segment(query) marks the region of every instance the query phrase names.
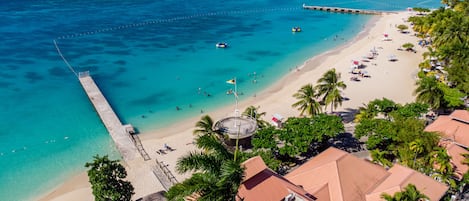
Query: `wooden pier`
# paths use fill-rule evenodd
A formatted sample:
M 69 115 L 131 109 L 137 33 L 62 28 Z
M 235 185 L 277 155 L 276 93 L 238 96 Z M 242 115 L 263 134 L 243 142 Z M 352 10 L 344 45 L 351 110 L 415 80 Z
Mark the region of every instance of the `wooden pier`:
M 134 134 L 135 132 L 132 126 L 128 124 L 127 125 L 123 125 L 102 93 L 88 72 L 80 72 L 78 77 L 80 82 L 98 114 L 112 138 L 118 150 L 122 156 L 125 161 L 129 161 L 134 159 L 139 156 L 139 151 L 146 161 L 151 159 L 149 157 L 141 145 L 139 149 L 135 140 Z
M 329 12 L 346 13 L 353 14 L 364 14 L 377 15 L 381 15 L 387 13 L 393 13 L 391 12 L 382 11 L 372 10 L 358 9 L 348 8 L 334 7 L 316 6 L 310 6 L 303 4 L 303 8 L 305 9 L 312 10 L 324 11 Z

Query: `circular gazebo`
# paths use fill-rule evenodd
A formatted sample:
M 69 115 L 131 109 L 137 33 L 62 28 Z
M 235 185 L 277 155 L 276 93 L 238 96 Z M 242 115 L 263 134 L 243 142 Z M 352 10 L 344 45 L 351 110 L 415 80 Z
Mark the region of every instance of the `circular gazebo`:
M 215 123 L 214 129 L 219 131 L 219 132 L 224 134 L 227 138 L 226 143 L 231 146 L 236 146 L 236 140 L 239 140 L 238 143 L 240 146 L 247 147 L 251 147 L 251 139 L 252 135 L 256 132 L 257 128 L 257 123 L 255 119 L 249 117 L 241 116 L 234 116 L 230 117 L 227 117 L 220 120 Z

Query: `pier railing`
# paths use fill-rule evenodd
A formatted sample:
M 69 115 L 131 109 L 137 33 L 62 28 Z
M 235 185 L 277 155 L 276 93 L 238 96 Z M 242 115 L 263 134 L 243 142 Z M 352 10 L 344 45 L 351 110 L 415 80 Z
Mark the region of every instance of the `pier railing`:
M 161 161 L 161 162 L 156 159 L 155 158 L 156 164 L 157 165 L 153 167 L 153 172 L 154 174 L 163 186 L 167 192 L 173 185 L 179 183 L 175 177 L 168 168 L 168 166 Z
M 148 154 L 145 150 L 141 142 L 139 137 L 138 136 L 134 134 L 130 134 L 137 148 L 137 149 L 141 155 L 144 159 L 145 161 L 150 160 L 151 160 L 150 156 Z

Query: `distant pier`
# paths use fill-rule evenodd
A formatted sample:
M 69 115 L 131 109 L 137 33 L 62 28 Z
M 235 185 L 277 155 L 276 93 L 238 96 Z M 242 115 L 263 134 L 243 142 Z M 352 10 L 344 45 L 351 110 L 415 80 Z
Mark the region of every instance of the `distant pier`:
M 374 10 L 357 9 L 349 8 L 334 7 L 316 6 L 310 6 L 303 4 L 303 9 L 314 10 L 330 12 L 346 13 L 353 14 L 364 14 L 377 15 L 381 15 L 387 13 L 393 13 L 391 12 L 380 11 Z
M 139 154 L 146 160 L 150 160 L 148 155 L 143 148 L 137 136 L 133 135 L 135 132 L 133 128 L 130 124 L 123 125 L 102 93 L 92 78 L 87 70 L 87 72 L 80 72 L 78 77 L 80 82 L 98 114 L 112 138 L 118 150 L 122 156 L 125 161 L 129 161 L 135 159 Z

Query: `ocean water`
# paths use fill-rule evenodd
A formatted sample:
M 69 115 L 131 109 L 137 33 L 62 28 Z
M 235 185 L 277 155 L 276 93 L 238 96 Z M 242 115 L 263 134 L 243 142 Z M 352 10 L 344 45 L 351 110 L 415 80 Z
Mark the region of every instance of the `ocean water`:
M 233 97 L 225 94 L 232 86 L 225 83 L 227 79 L 237 78 L 241 99 L 253 95 L 289 72 L 308 58 L 343 44 L 356 36 L 371 17 L 366 15 L 338 14 L 306 10 L 300 8 L 303 3 L 309 4 L 382 10 L 402 10 L 408 7 L 424 7 L 435 8 L 441 5 L 438 0 L 419 1 L 415 0 L 378 1 L 364 0 L 329 2 L 325 0 L 309 1 L 244 0 L 232 1 L 145 0 L 131 1 L 106 0 L 102 1 L 80 0 L 73 1 L 59 0 L 21 0 L 17 1 L 0 1 L 0 81 L 0 171 L 0 200 L 32 200 L 76 173 L 84 170 L 84 164 L 97 154 L 107 154 L 115 158 L 119 158 L 112 141 L 82 89 L 76 77 L 59 56 L 53 42 L 55 40 L 63 54 L 76 72 L 89 71 L 123 122 L 133 124 L 142 132 L 167 126 L 177 121 L 233 103 Z M 215 44 L 222 41 L 227 42 L 231 47 L 224 49 L 216 49 Z M 303 33 L 291 33 L 292 26 L 302 26 Z

